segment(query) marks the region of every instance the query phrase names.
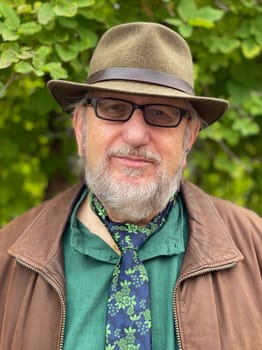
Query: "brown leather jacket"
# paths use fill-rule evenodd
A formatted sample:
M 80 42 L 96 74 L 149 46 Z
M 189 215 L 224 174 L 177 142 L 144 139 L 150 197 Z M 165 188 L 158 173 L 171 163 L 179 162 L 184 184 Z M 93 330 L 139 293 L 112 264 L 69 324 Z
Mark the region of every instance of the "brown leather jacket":
M 254 213 L 225 201 L 211 197 L 190 183 L 186 183 L 182 186 L 183 196 L 188 210 L 190 229 L 190 236 L 186 253 L 180 276 L 174 289 L 174 316 L 180 349 L 185 350 L 262 350 L 262 284 L 261 280 L 262 262 L 262 220 Z M 81 186 L 77 186 L 61 194 L 52 200 L 34 208 L 12 222 L 0 231 L 0 350 L 49 350 L 62 349 L 64 328 L 66 314 L 65 305 L 65 286 L 63 270 L 63 254 L 61 240 L 64 229 Z

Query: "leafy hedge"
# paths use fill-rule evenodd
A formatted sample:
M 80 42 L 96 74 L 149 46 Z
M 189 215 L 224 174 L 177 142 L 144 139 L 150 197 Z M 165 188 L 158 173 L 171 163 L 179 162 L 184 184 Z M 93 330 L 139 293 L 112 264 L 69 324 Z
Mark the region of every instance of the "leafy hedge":
M 79 176 L 79 167 L 75 156 L 76 152 L 70 118 L 62 112 L 49 95 L 45 85 L 50 78 L 84 81 L 87 75 L 89 58 L 98 39 L 105 30 L 116 24 L 132 21 L 153 21 L 165 24 L 181 33 L 188 41 L 194 57 L 196 86 L 197 93 L 229 99 L 232 106 L 221 122 L 216 124 L 202 132 L 193 152 L 185 176 L 212 194 L 223 197 L 248 207 L 262 214 L 262 146 L 260 133 L 262 125 L 262 33 L 261 29 L 262 17 L 262 3 L 258 0 L 219 0 L 215 1 L 201 0 L 134 0 L 130 1 L 120 0 L 78 0 L 72 1 L 62 0 L 40 1 L 19 0 L 15 1 L 7 0 L 0 3 L 0 106 L 1 110 L 0 125 L 0 226 L 30 207 L 51 196 L 75 181 Z

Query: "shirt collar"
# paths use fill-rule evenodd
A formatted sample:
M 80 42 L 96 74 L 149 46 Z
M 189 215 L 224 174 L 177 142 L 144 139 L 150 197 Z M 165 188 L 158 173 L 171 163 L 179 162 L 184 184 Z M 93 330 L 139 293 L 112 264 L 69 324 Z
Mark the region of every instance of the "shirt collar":
M 140 258 L 143 261 L 151 259 L 160 256 L 170 256 L 182 253 L 185 251 L 186 243 L 187 224 L 185 208 L 179 195 L 177 196 L 177 200 L 171 211 L 167 221 L 160 230 L 145 243 L 139 252 Z M 92 233 L 86 226 L 77 219 L 76 214 L 78 209 L 88 193 L 88 189 L 84 189 L 79 198 L 72 212 L 70 219 L 71 243 L 71 247 L 80 253 L 87 255 L 95 259 L 106 262 L 115 264 L 119 258 L 118 254 L 96 234 Z

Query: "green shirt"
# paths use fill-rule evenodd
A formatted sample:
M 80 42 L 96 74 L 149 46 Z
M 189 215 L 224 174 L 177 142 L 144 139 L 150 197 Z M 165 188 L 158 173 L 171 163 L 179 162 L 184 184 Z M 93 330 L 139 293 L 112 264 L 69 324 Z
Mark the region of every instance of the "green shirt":
M 119 258 L 115 251 L 99 237 L 88 230 L 76 217 L 76 212 L 87 191 L 85 191 L 72 212 L 70 221 L 65 231 L 63 242 L 64 246 L 64 258 L 66 282 L 66 320 L 64 350 L 103 350 L 105 346 L 105 331 L 108 291 L 114 268 Z M 183 260 L 188 234 L 188 228 L 186 212 L 181 200 L 179 199 L 174 206 L 165 225 L 154 235 L 148 239 L 139 252 L 140 259 L 143 261 L 149 276 L 151 300 L 152 334 L 153 350 L 172 350 L 177 349 L 176 338 L 174 330 L 173 309 L 173 291 Z

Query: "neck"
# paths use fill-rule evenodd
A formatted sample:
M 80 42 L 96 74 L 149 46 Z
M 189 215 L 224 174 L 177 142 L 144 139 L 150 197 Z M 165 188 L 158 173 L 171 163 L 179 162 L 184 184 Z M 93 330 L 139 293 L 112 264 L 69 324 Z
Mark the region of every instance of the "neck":
M 106 206 L 104 206 L 105 209 L 108 215 L 108 216 L 112 222 L 118 222 L 118 223 L 122 222 L 134 224 L 140 226 L 145 226 L 160 212 L 152 212 L 146 217 L 138 219 L 140 220 L 135 220 L 131 217 L 127 217 L 124 213 L 124 215 L 122 215 L 121 211 L 112 209 Z
M 174 201 L 174 197 L 171 198 L 171 200 L 167 201 L 163 207 L 158 210 L 152 211 L 151 212 L 147 211 L 148 215 L 143 217 L 140 214 L 138 218 L 134 216 L 132 211 L 132 207 L 137 205 L 136 201 L 133 205 L 128 205 L 128 212 L 125 207 L 124 212 L 120 207 L 116 209 L 104 204 L 101 199 L 97 197 L 90 192 L 88 198 L 89 196 L 89 201 L 91 205 L 98 214 L 99 216 L 106 217 L 112 222 L 119 223 L 123 223 L 134 224 L 138 226 L 147 226 L 156 216 L 162 212 L 166 211 L 165 209 L 169 208 L 173 205 Z

